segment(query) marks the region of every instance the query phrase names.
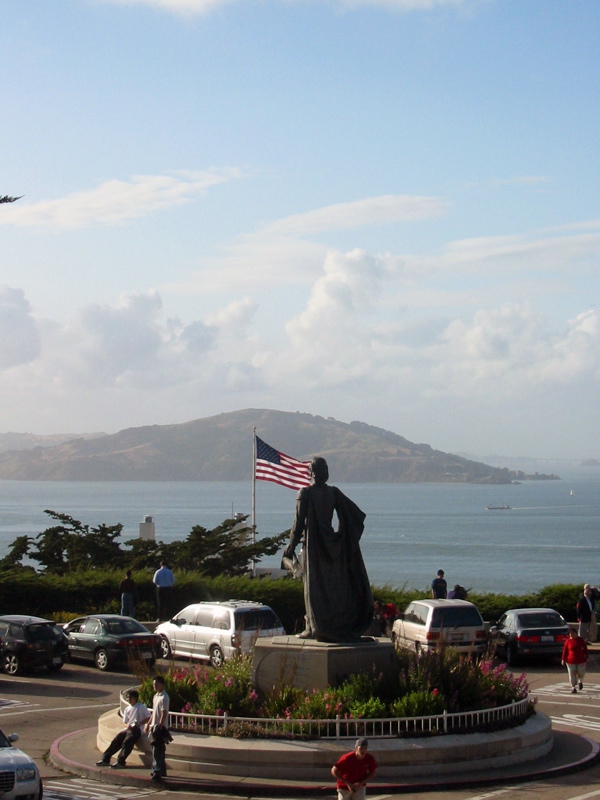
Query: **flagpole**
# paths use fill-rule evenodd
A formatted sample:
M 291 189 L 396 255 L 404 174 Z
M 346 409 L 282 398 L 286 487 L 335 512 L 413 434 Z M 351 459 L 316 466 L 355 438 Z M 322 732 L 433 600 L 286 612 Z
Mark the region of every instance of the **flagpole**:
M 256 427 L 253 427 L 253 453 L 252 476 L 252 514 L 251 518 L 252 536 L 252 544 L 255 545 L 256 535 L 256 460 L 257 456 L 256 435 Z M 255 560 L 253 556 L 252 561 L 252 577 L 255 577 Z

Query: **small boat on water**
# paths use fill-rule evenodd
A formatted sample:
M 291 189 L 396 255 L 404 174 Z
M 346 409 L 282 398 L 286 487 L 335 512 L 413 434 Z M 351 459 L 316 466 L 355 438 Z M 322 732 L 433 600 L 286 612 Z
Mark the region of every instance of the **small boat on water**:
M 490 511 L 491 510 L 511 510 L 511 506 L 504 504 L 505 505 L 496 506 L 490 504 L 490 505 L 486 506 L 486 510 Z

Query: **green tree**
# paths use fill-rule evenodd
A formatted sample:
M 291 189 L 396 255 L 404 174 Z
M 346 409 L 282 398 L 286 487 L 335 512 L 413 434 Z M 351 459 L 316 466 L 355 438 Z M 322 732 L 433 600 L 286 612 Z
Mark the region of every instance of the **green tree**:
M 150 541 L 137 539 L 126 542 L 125 546 L 131 549 L 129 564 L 135 570 L 154 568 L 160 560 L 168 563 L 171 568 L 176 569 L 197 571 L 211 577 L 222 575 L 238 576 L 249 571 L 253 560 L 258 561 L 266 555 L 271 555 L 277 552 L 290 533 L 284 532 L 275 536 L 261 538 L 252 544 L 252 529 L 246 524 L 247 516 L 225 520 L 213 529 L 209 530 L 200 525 L 194 526 L 185 540 L 168 543 Z
M 65 514 L 58 513 L 51 510 L 44 510 L 48 515 L 59 523 L 36 535 L 34 547 L 29 549 L 28 556 L 38 562 L 48 573 L 63 574 L 81 569 L 106 568 L 115 568 L 123 564 L 123 554 L 117 541 L 123 529 L 123 524 L 108 526 L 102 523 L 96 527 L 91 527 Z
M 275 554 L 289 535 L 289 531 L 270 537 L 265 537 L 252 542 L 252 529 L 246 524 L 247 516 L 231 519 L 226 519 L 214 529 L 208 530 L 200 525 L 194 526 L 186 539 L 181 542 L 176 542 L 169 546 L 170 551 L 164 555 L 172 567 L 200 571 L 208 576 L 215 577 L 222 574 L 231 575 L 241 575 L 249 570 L 253 560 L 258 561 L 264 556 Z
M 16 538 L 11 545 L 9 553 L 0 560 L 0 571 L 4 571 L 12 569 L 23 569 L 27 568 L 23 564 L 23 558 L 28 555 L 29 550 L 33 542 L 32 538 L 26 535 L 23 535 Z
M 199 525 L 194 526 L 185 540 L 168 543 L 137 539 L 126 541 L 122 549 L 118 540 L 123 530 L 123 524 L 90 526 L 65 514 L 44 510 L 56 523 L 34 537 L 21 536 L 14 541 L 8 555 L 0 561 L 0 570 L 23 568 L 23 560 L 26 556 L 40 565 L 42 571 L 50 574 L 63 575 L 81 570 L 130 569 L 137 571 L 155 568 L 161 559 L 175 569 L 197 571 L 211 577 L 222 575 L 236 576 L 248 572 L 253 561 L 259 561 L 262 557 L 276 553 L 288 536 L 289 531 L 252 542 L 252 529 L 246 524 L 247 516 L 225 520 L 211 531 Z

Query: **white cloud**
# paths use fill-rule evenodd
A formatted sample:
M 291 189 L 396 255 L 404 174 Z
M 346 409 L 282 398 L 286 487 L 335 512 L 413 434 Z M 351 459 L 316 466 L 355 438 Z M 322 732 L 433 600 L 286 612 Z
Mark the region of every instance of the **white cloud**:
M 41 343 L 38 329 L 36 323 L 31 315 L 31 308 L 22 289 L 15 289 L 5 286 L 0 286 L 0 370 L 11 368 L 21 364 L 28 363 L 39 355 Z
M 176 13 L 183 14 L 202 14 L 207 13 L 219 7 L 231 4 L 234 0 L 104 0 L 104 2 L 122 5 L 145 5 L 153 7 L 160 8 Z
M 329 248 L 324 244 L 310 240 L 311 235 L 364 226 L 406 223 L 438 217 L 446 212 L 448 205 L 442 198 L 421 196 L 385 195 L 327 206 L 279 219 L 261 226 L 257 231 L 243 235 L 222 249 L 222 255 L 204 260 L 196 274 L 184 281 L 166 284 L 160 287 L 164 292 L 179 294 L 192 294 L 233 289 L 240 291 L 255 290 L 262 286 L 271 287 L 281 285 L 305 285 L 318 277 Z
M 330 0 L 333 4 L 348 8 L 377 7 L 397 11 L 428 11 L 441 6 L 459 6 L 464 5 L 468 2 L 472 4 L 475 0 Z M 161 8 L 178 14 L 204 14 L 220 7 L 234 3 L 237 0 L 104 0 L 104 2 L 126 5 L 146 5 L 152 7 Z M 307 0 L 273 0 L 274 2 L 297 3 L 307 2 Z M 477 2 L 485 2 L 485 0 L 477 0 Z
M 66 229 L 77 229 L 99 224 L 115 225 L 152 214 L 160 210 L 190 202 L 196 197 L 216 185 L 241 176 L 240 170 L 232 169 L 199 171 L 189 171 L 168 175 L 150 175 L 134 176 L 128 181 L 114 179 L 106 182 L 92 190 L 77 192 L 60 199 L 41 201 L 28 204 L 22 201 L 18 204 L 5 207 L 0 218 L 0 224 L 24 227 Z
M 363 199 L 356 201 L 336 204 L 299 214 L 286 217 L 264 226 L 261 230 L 263 234 L 275 233 L 297 235 L 309 235 L 326 231 L 354 228 L 364 225 L 385 224 L 396 222 L 411 222 L 439 217 L 447 211 L 448 204 L 440 198 L 432 197 L 393 195 L 385 195 Z
M 371 409 L 403 409 L 403 414 L 422 415 L 424 405 L 437 410 L 473 403 L 485 408 L 502 402 L 535 404 L 537 397 L 572 392 L 597 393 L 600 374 L 600 321 L 595 307 L 554 320 L 541 308 L 535 291 L 528 300 L 505 301 L 494 265 L 499 253 L 511 265 L 510 251 L 522 258 L 521 248 L 526 244 L 528 274 L 538 275 L 552 248 L 553 237 L 544 238 L 542 248 L 534 237 L 503 237 L 451 243 L 442 253 L 429 259 L 425 269 L 407 256 L 375 255 L 359 249 L 346 252 L 329 250 L 304 278 L 308 289 L 302 309 L 286 322 L 271 313 L 272 296 L 262 282 L 249 292 L 238 289 L 227 304 L 190 323 L 166 318 L 158 292 L 123 295 L 115 305 L 92 304 L 80 310 L 69 324 L 35 318 L 21 289 L 0 292 L 0 330 L 7 345 L 0 352 L 0 399 L 6 421 L 28 415 L 42 431 L 43 420 L 53 420 L 52 429 L 113 430 L 131 425 L 178 421 L 243 406 L 297 408 L 373 421 Z M 589 239 L 557 237 L 566 254 L 594 250 Z M 488 283 L 488 292 L 473 293 L 461 280 L 478 268 Z
M 515 177 L 504 179 L 495 179 L 489 183 L 493 186 L 512 185 L 521 186 L 533 186 L 551 183 L 552 179 L 547 176 L 515 176 Z

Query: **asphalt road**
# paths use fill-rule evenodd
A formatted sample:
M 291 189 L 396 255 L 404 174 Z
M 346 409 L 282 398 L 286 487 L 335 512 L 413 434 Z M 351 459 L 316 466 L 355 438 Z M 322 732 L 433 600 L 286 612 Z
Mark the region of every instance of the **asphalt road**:
M 147 790 L 103 784 L 90 780 L 70 777 L 53 766 L 48 758 L 51 743 L 65 734 L 94 726 L 102 713 L 118 704 L 119 691 L 136 683 L 135 679 L 126 672 L 103 672 L 88 666 L 67 664 L 61 672 L 52 674 L 42 671 L 19 677 L 0 675 L 0 727 L 7 733 L 19 733 L 19 746 L 36 760 L 44 781 L 46 800 L 123 800 L 153 795 L 159 800 L 186 800 L 188 793 L 159 790 Z M 596 646 L 588 667 L 588 676 L 583 691 L 573 696 L 567 683 L 566 672 L 561 666 L 528 665 L 513 671 L 526 672 L 531 690 L 538 700 L 538 708 L 552 718 L 555 729 L 569 731 L 600 742 L 600 647 Z M 444 790 L 444 800 L 483 800 L 506 797 L 514 800 L 600 800 L 600 764 L 584 771 L 546 781 L 504 784 L 493 787 L 452 790 Z M 440 792 L 412 792 L 413 800 L 439 800 Z M 369 800 L 391 800 L 401 795 L 379 794 L 375 788 L 368 792 Z M 197 793 L 192 793 L 194 798 L 202 797 Z M 336 795 L 332 785 L 332 799 Z

